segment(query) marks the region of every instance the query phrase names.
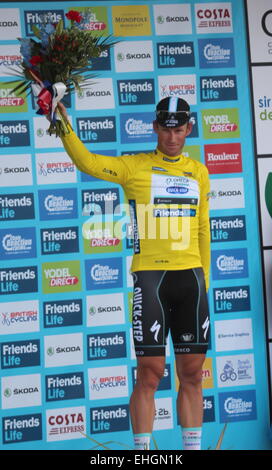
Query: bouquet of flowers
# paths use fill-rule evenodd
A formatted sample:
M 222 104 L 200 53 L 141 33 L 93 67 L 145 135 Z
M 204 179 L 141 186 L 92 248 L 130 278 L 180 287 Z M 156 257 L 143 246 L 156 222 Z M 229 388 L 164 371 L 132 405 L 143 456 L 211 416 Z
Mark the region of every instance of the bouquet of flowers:
M 103 51 L 111 47 L 118 42 L 110 36 L 93 37 L 93 32 L 88 29 L 91 14 L 91 10 L 87 9 L 82 15 L 77 11 L 71 10 L 65 15 L 70 22 L 70 26 L 66 29 L 62 20 L 55 24 L 50 23 L 44 16 L 44 21 L 40 27 L 35 26 L 31 27 L 36 38 L 30 39 L 18 38 L 21 44 L 20 51 L 23 57 L 20 74 L 15 73 L 19 78 L 19 83 L 12 91 L 23 92 L 28 90 L 36 97 L 39 108 L 37 113 L 47 115 L 51 122 L 48 132 L 57 136 L 64 132 L 68 132 L 65 120 L 57 107 L 58 102 L 69 92 L 79 91 L 85 86 L 90 86 L 89 79 L 95 76 L 89 73 L 92 68 L 91 60 L 100 56 Z M 17 83 L 18 79 L 10 83 Z

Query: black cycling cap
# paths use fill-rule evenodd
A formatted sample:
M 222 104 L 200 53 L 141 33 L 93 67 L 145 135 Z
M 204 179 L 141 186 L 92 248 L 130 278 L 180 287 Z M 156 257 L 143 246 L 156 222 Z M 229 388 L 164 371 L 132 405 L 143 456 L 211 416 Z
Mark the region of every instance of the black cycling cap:
M 180 98 L 176 97 L 168 97 L 163 99 L 156 105 L 156 120 L 161 126 L 169 128 L 173 128 L 181 126 L 189 122 L 191 114 L 190 111 L 190 107 L 188 103 L 184 100 Z

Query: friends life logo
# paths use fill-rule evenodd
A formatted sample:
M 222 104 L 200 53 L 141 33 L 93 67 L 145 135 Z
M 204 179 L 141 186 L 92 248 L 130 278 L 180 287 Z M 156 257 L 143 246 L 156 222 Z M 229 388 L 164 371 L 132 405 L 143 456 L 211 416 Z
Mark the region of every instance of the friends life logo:
M 125 332 L 114 332 L 116 333 L 95 334 L 87 336 L 88 350 L 88 361 L 94 360 L 123 358 L 126 357 L 126 336 Z
M 4 417 L 2 421 L 3 425 L 3 444 L 9 444 L 27 442 L 37 441 L 42 440 L 42 414 L 38 413 L 36 414 L 32 414 L 16 416 L 10 416 Z
M 29 219 L 35 219 L 34 201 L 34 197 L 33 193 L 24 193 L 20 194 L 17 193 L 13 194 L 0 194 L 0 221 L 24 220 Z
M 235 66 L 234 43 L 232 38 L 213 38 L 209 39 L 198 39 L 199 58 L 199 62 L 200 68 L 226 68 Z
M 27 258 L 31 258 L 36 257 L 36 235 L 34 227 L 25 227 L 21 229 L 0 229 L 0 259 L 5 260 Z
M 86 190 L 82 190 L 82 215 L 85 216 L 93 216 L 93 215 L 102 217 L 103 214 L 109 214 L 120 215 L 121 208 L 120 205 L 120 197 L 119 188 L 101 188 L 103 189 Z
M 7 147 L 22 147 L 30 145 L 30 140 L 29 121 L 23 120 L 18 120 L 14 121 L 0 121 L 0 144 L 2 148 Z
M 45 294 L 72 292 L 81 290 L 80 262 L 76 260 L 77 261 L 65 261 L 53 263 L 42 263 L 42 289 Z
M 237 100 L 237 80 L 235 75 L 222 75 L 218 76 L 204 76 L 200 77 L 200 97 L 202 102 L 218 101 L 222 101 Z
M 43 310 L 44 328 L 50 328 L 72 326 L 78 325 L 82 325 L 83 310 L 82 303 L 82 299 L 74 299 L 72 300 L 65 300 L 44 302 L 43 306 Z
M 80 139 L 85 143 L 116 142 L 116 121 L 115 116 L 104 116 L 106 117 L 76 118 L 77 133 Z
M 226 217 L 214 217 L 210 218 L 211 238 L 211 242 L 239 241 L 246 240 L 246 227 L 245 216 L 228 216 Z
M 39 27 L 43 22 L 55 24 L 62 20 L 65 22 L 64 11 L 62 10 L 57 10 L 51 9 L 49 10 L 25 10 L 24 12 L 25 32 L 27 37 L 33 37 L 34 33 L 32 29 L 34 25 L 35 26 Z
M 0 268 L 0 295 L 4 295 L 17 294 L 27 293 L 38 292 L 38 271 L 37 266 L 23 266 L 25 267 L 5 268 Z
M 214 313 L 226 313 L 237 312 L 250 311 L 251 307 L 250 294 L 250 290 L 249 286 L 237 286 L 233 287 L 214 288 L 213 293 Z
M 77 218 L 77 190 L 73 188 L 69 188 L 65 189 L 38 190 L 39 199 L 40 220 L 51 220 L 58 219 Z
M 92 408 L 90 410 L 90 430 L 91 434 L 96 434 L 108 432 L 112 432 L 127 431 L 130 429 L 129 410 L 129 406 L 120 404 L 121 405 L 108 406 Z
M 117 80 L 118 93 L 119 103 L 120 106 L 125 105 L 132 105 L 155 104 L 155 90 L 154 79 L 136 79 L 134 80 Z
M 214 280 L 223 280 L 230 279 L 243 278 L 248 277 L 248 265 L 247 248 L 239 248 L 241 249 L 223 250 L 218 250 L 212 251 L 212 276 Z
M 73 226 L 71 227 L 62 227 L 49 229 L 41 229 L 40 235 L 41 243 L 41 251 L 42 255 L 56 254 L 65 253 L 74 253 L 79 252 L 78 226 Z
M 40 340 L 34 340 L 18 341 L 3 343 L 1 343 L 1 369 L 9 369 L 25 367 L 34 367 L 40 365 Z
M 167 68 L 172 67 L 176 68 L 185 67 L 194 67 L 195 65 L 194 46 L 193 42 L 171 42 L 167 43 L 157 43 L 157 52 L 158 68 Z
M 63 400 L 72 400 L 81 398 L 85 398 L 84 381 L 84 376 L 83 372 L 74 372 L 72 373 L 60 374 L 52 375 L 48 375 L 45 377 L 46 383 L 46 401 L 49 402 Z

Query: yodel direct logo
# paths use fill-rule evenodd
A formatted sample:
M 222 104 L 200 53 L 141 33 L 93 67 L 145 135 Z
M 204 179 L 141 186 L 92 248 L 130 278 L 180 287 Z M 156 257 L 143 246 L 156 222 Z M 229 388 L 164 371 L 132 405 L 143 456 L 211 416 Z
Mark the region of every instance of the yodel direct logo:
M 43 290 L 44 293 L 66 292 L 73 291 L 77 291 L 81 290 L 80 265 L 80 261 L 62 261 L 64 262 L 52 263 L 44 263 L 42 266 Z

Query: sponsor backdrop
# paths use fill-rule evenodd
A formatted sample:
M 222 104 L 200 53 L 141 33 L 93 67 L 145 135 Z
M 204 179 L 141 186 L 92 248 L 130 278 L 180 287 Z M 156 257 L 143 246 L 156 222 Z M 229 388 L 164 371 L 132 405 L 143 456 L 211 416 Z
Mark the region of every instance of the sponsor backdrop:
M 112 34 L 122 39 L 112 50 L 93 61 L 93 70 L 98 74 L 91 88 L 65 99 L 76 132 L 88 148 L 100 153 L 114 156 L 152 149 L 156 146 L 156 137 L 152 129 L 155 102 L 166 96 L 178 96 L 187 99 L 191 106 L 194 131 L 187 141 L 184 154 L 206 163 L 211 177 L 211 224 L 212 246 L 211 285 L 209 292 L 212 325 L 210 347 L 203 369 L 204 449 L 214 448 L 223 428 L 227 424 L 223 442 L 224 449 L 271 449 L 265 319 L 263 302 L 253 135 L 252 131 L 245 6 L 241 0 L 221 2 L 173 1 L 120 1 L 0 3 L 0 183 L 0 267 L 1 445 L 2 449 L 89 449 L 97 445 L 86 436 L 113 449 L 127 449 L 133 445 L 128 405 L 136 377 L 136 363 L 131 334 L 132 280 L 129 270 L 132 253 L 132 230 L 122 188 L 83 174 L 74 167 L 57 138 L 47 136 L 48 121 L 37 115 L 31 96 L 10 94 L 11 68 L 15 68 L 22 62 L 17 37 L 32 37 L 32 25 L 40 23 L 43 13 L 55 23 L 71 9 L 93 8 L 89 27 L 96 34 Z M 266 272 L 267 302 L 271 313 L 271 218 L 272 158 L 269 138 L 271 127 L 271 66 L 271 12 L 267 1 L 259 0 L 256 14 L 256 2 L 249 1 L 250 35 L 258 29 L 259 35 L 251 44 L 251 54 L 258 161 L 263 257 Z M 164 377 L 156 394 L 156 411 L 154 437 L 160 449 L 181 449 L 181 439 L 175 404 L 177 385 L 172 347 L 169 341 Z

